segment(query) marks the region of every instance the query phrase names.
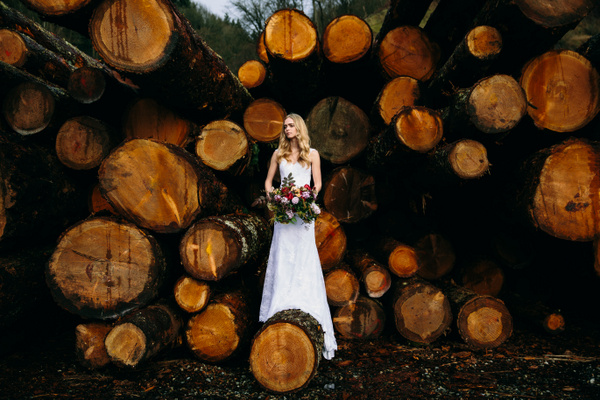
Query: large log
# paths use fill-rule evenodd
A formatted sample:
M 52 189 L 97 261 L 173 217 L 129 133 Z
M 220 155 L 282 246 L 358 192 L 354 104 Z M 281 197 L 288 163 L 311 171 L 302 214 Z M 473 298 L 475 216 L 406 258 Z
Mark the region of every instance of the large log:
M 354 273 L 345 265 L 331 269 L 324 276 L 328 304 L 334 307 L 340 307 L 356 301 L 359 295 L 360 289 L 360 284 L 358 279 Z
M 56 137 L 56 143 L 55 147 L 56 153 L 60 161 L 67 167 L 77 170 L 86 170 L 98 167 L 116 143 L 116 135 L 112 128 L 102 121 L 89 116 L 79 116 L 67 120 L 60 128 Z
M 157 297 L 165 277 L 165 262 L 162 252 L 154 238 L 134 225 L 106 217 L 94 217 L 77 224 L 63 233 L 46 268 L 46 279 L 51 292 L 57 304 L 68 311 L 81 317 L 107 320 L 123 316 L 147 304 Z
M 392 310 L 397 331 L 405 338 L 414 342 L 428 344 L 433 342 L 449 331 L 453 316 L 448 299 L 440 289 L 428 283 L 418 279 L 398 280 L 394 290 L 392 304 Z
M 178 346 L 181 342 L 181 334 L 182 322 L 180 317 L 174 309 L 165 303 L 157 303 L 133 312 L 125 318 L 116 323 L 105 339 L 106 350 L 112 362 L 117 366 L 134 368 L 156 356 L 160 352 Z
M 382 306 L 378 301 L 368 297 L 360 296 L 357 300 L 336 309 L 331 317 L 335 328 L 342 338 L 349 339 L 365 340 L 379 337 L 384 329 L 386 320 L 386 314 Z
M 576 52 L 568 50 L 553 50 L 531 59 L 523 69 L 520 82 L 525 91 L 529 105 L 527 112 L 538 127 L 558 132 L 571 132 L 579 130 L 590 122 L 597 114 L 600 109 L 599 93 L 600 89 L 600 76 L 597 71 L 588 60 Z
M 182 263 L 186 271 L 193 277 L 197 279 L 211 281 L 218 281 L 238 270 L 243 266 L 252 261 L 260 262 L 266 255 L 271 236 L 271 230 L 266 220 L 254 214 L 243 214 L 239 213 L 208 217 L 198 221 L 188 229 L 181 240 L 179 249 Z
M 42 19 L 68 28 L 86 36 L 88 35 L 88 26 L 89 20 L 93 11 L 102 0 L 73 0 L 65 1 L 43 0 L 22 0 L 23 4 L 40 15 Z
M 204 164 L 218 171 L 225 171 L 233 175 L 238 175 L 242 174 L 251 161 L 252 157 L 251 145 L 244 130 L 237 124 L 231 121 L 225 120 L 215 120 L 204 126 L 197 137 L 195 145 L 195 153 Z
M 315 239 L 322 267 L 325 272 L 339 265 L 343 259 L 346 252 L 347 244 L 347 237 L 344 229 L 333 215 L 323 210 L 315 222 Z
M 250 137 L 259 142 L 268 143 L 273 142 L 279 139 L 280 134 L 283 129 L 283 123 L 286 116 L 286 112 L 282 105 L 274 100 L 267 98 L 258 98 L 249 105 L 244 112 L 243 121 L 244 128 Z
M 308 314 L 299 310 L 284 310 L 273 315 L 256 334 L 253 340 L 249 359 L 251 372 L 261 386 L 272 392 L 281 393 L 290 393 L 307 386 L 316 373 L 320 362 L 324 342 L 322 329 L 316 320 Z
M 373 176 L 350 166 L 344 166 L 333 169 L 324 186 L 323 203 L 328 212 L 332 214 L 340 223 L 354 223 L 367 218 L 377 210 L 377 201 L 375 193 L 375 182 Z
M 237 78 L 228 68 L 220 56 L 204 43 L 188 21 L 169 0 L 151 0 L 142 2 L 127 0 L 112 0 L 103 2 L 95 9 L 89 26 L 90 36 L 96 50 L 108 64 L 121 71 L 136 84 L 193 120 L 205 123 L 213 119 L 240 119 L 244 109 L 252 99 L 250 95 Z
M 248 304 L 249 299 L 240 292 L 227 292 L 215 296 L 204 310 L 191 316 L 184 328 L 187 346 L 196 357 L 206 362 L 221 362 L 231 358 L 241 350 L 249 339 L 248 335 L 252 326 L 250 308 Z
M 371 121 L 381 120 L 384 125 L 389 125 L 392 121 L 395 115 L 405 106 L 415 106 L 421 95 L 421 86 L 419 80 L 408 76 L 399 76 L 387 82 L 380 91 L 373 107 L 372 117 Z
M 324 98 L 312 107 L 306 119 L 307 126 L 312 145 L 319 153 L 322 158 L 334 164 L 344 164 L 359 155 L 367 145 L 370 133 L 370 125 L 369 118 L 363 110 L 341 97 L 335 96 Z

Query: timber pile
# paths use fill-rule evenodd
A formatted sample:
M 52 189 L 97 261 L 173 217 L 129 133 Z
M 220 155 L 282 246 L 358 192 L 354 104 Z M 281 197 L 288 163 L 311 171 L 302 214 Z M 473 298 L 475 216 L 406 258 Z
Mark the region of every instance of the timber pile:
M 553 45 L 593 9 L 592 0 L 563 0 L 550 10 L 540 1 L 392 1 L 381 30 L 376 35 L 360 17 L 344 16 L 332 20 L 320 38 L 312 21 L 300 10 L 284 9 L 267 19 L 257 50 L 257 60 L 248 60 L 235 75 L 203 41 L 169 0 L 123 0 L 52 2 L 23 1 L 44 18 L 88 34 L 101 59 L 93 59 L 0 2 L 0 64 L 2 111 L 0 145 L 0 306 L 4 310 L 26 296 L 21 308 L 1 313 L 3 326 L 26 316 L 33 308 L 32 287 L 47 286 L 57 305 L 82 319 L 76 330 L 76 351 L 84 366 L 96 369 L 110 364 L 133 367 L 174 346 L 186 345 L 194 356 L 211 363 L 246 354 L 258 383 L 275 392 L 289 392 L 305 387 L 317 370 L 321 354 L 320 328 L 310 316 L 292 309 L 257 327 L 257 307 L 271 233 L 268 211 L 252 206 L 263 185 L 266 168 L 287 111 L 305 116 L 313 145 L 323 157 L 323 212 L 316 223 L 316 238 L 338 339 L 356 340 L 378 337 L 387 325 L 410 342 L 430 344 L 451 331 L 471 349 L 494 349 L 511 336 L 514 316 L 524 315 L 556 334 L 565 328 L 564 318 L 550 305 L 523 298 L 514 282 L 536 280 L 528 295 L 543 293 L 551 279 L 537 280 L 535 265 L 545 265 L 544 275 L 563 279 L 559 259 L 577 264 L 577 286 L 597 285 L 600 181 L 598 38 L 593 38 L 579 49 L 557 50 Z M 568 243 L 589 243 L 589 258 L 573 251 Z M 40 259 L 48 261 L 44 280 Z

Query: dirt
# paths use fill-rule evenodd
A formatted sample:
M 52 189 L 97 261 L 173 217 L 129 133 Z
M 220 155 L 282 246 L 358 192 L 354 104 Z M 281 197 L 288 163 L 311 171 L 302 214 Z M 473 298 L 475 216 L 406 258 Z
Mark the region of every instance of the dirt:
M 183 348 L 168 351 L 134 369 L 124 369 L 113 366 L 94 371 L 85 369 L 76 358 L 74 350 L 74 321 L 57 321 L 27 331 L 31 334 L 12 335 L 12 342 L 3 341 L 5 351 L 0 360 L 0 399 L 310 399 L 587 399 L 600 399 L 600 331 L 598 323 L 572 323 L 563 333 L 554 336 L 535 329 L 525 329 L 517 324 L 513 335 L 499 347 L 485 351 L 473 351 L 451 333 L 430 345 L 411 344 L 394 332 L 386 331 L 378 339 L 359 341 L 338 339 L 339 349 L 334 360 L 322 360 L 316 375 L 305 388 L 290 394 L 275 394 L 262 389 L 248 368 L 247 353 L 223 364 L 213 365 L 197 360 Z

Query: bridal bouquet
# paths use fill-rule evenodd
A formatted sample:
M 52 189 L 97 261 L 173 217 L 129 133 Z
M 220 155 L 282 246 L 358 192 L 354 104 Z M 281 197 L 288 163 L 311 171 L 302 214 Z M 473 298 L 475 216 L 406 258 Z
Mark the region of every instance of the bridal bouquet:
M 279 222 L 284 224 L 297 222 L 296 216 L 306 223 L 314 221 L 321 212 L 319 206 L 315 203 L 316 195 L 308 184 L 300 187 L 296 186 L 293 178 L 290 172 L 288 176 L 283 178 L 281 187 L 273 190 L 270 194 L 270 199 L 268 203 L 268 207 L 274 214 L 274 219 Z

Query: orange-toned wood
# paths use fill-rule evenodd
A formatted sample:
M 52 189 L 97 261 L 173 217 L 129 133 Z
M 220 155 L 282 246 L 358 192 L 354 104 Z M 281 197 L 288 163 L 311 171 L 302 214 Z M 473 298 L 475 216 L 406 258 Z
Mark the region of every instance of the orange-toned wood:
M 186 275 L 182 275 L 174 285 L 174 296 L 175 300 L 181 309 L 189 313 L 196 313 L 202 311 L 207 305 L 211 297 L 211 287 L 209 283 L 195 279 Z
M 204 164 L 218 171 L 226 171 L 234 175 L 240 175 L 245 169 L 251 161 L 251 149 L 245 130 L 234 122 L 226 120 L 215 120 L 202 128 L 198 137 L 196 138 L 195 149 L 196 154 Z
M 345 255 L 347 243 L 347 238 L 343 228 L 335 217 L 323 210 L 315 222 L 315 239 L 322 267 L 325 272 L 339 265 Z
M 420 267 L 417 273 L 420 277 L 429 280 L 438 279 L 446 275 L 454 268 L 456 260 L 456 255 L 452 243 L 443 235 L 436 233 L 431 233 L 421 237 L 414 245 L 415 251 L 417 252 L 420 263 Z
M 386 263 L 391 273 L 398 277 L 405 278 L 411 277 L 418 273 L 421 267 L 421 262 L 414 247 L 404 243 L 402 243 L 390 237 L 383 237 L 375 242 L 374 252 L 381 261 Z
M 573 132 L 587 125 L 597 114 L 600 109 L 599 97 L 600 83 L 600 77 L 597 71 L 586 58 L 573 51 L 567 50 L 554 50 L 545 53 L 533 59 L 524 67 L 520 80 L 520 85 L 524 88 L 529 106 L 526 111 L 538 127 L 558 132 Z
M 260 142 L 267 143 L 278 140 L 283 128 L 283 123 L 286 115 L 286 112 L 282 105 L 276 101 L 268 98 L 260 98 L 253 101 L 246 109 L 243 116 L 243 122 L 244 128 L 250 137 Z
M 385 125 L 389 125 L 392 121 L 393 117 L 405 106 L 414 106 L 416 102 L 420 97 L 421 93 L 419 82 L 417 79 L 407 76 L 399 76 L 387 82 L 379 94 L 375 105 L 375 109 L 378 115 L 383 121 Z
M 252 89 L 258 87 L 264 83 L 267 75 L 267 70 L 264 64 L 257 60 L 249 60 L 244 63 L 240 66 L 238 70 L 237 75 L 243 85 L 248 89 Z
M 256 48 L 257 54 L 260 60 L 267 64 L 268 64 L 269 60 L 264 40 L 265 35 L 264 30 L 261 33 L 257 42 Z
M 468 51 L 476 58 L 484 60 L 495 56 L 500 53 L 502 46 L 502 38 L 500 32 L 494 27 L 481 25 L 470 30 L 465 39 Z
M 358 274 L 364 290 L 367 295 L 372 298 L 380 298 L 390 289 L 392 282 L 391 274 L 386 266 L 375 259 L 367 252 L 363 250 L 353 250 L 348 252 L 348 258 L 350 265 Z
M 301 11 L 294 9 L 283 9 L 277 11 L 268 18 L 266 22 L 264 42 L 269 57 L 280 58 L 289 61 L 297 62 L 305 59 L 319 51 L 319 43 L 317 30 L 311 20 Z
M 107 211 L 113 214 L 118 215 L 118 214 L 110 204 L 102 195 L 100 191 L 99 184 L 95 184 L 92 189 L 89 196 L 88 203 L 88 208 L 91 214 L 97 213 L 103 211 Z
M 332 321 L 337 333 L 344 339 L 352 339 L 365 340 L 379 337 L 384 328 L 386 320 L 386 315 L 384 309 L 378 301 L 368 297 L 363 296 L 359 296 L 356 302 L 350 303 L 336 309 L 332 316 Z
M 16 67 L 20 67 L 24 65 L 27 59 L 28 53 L 28 49 L 23 37 L 16 32 L 8 29 L 0 29 L 0 47 L 2 50 L 0 53 L 0 60 Z
M 354 223 L 369 217 L 377 210 L 377 201 L 375 191 L 375 182 L 373 176 L 355 168 L 348 166 L 344 166 L 333 169 L 324 186 L 323 202 L 326 210 L 336 217 L 339 222 L 346 223 Z
M 359 17 L 354 15 L 344 15 L 334 19 L 328 24 L 323 33 L 323 55 L 330 61 L 334 63 L 350 63 L 359 60 L 369 54 L 372 45 L 373 37 L 371 29 L 365 21 Z
M 359 280 L 353 272 L 347 268 L 343 267 L 338 267 L 329 271 L 324 277 L 328 303 L 332 306 L 337 307 L 345 305 L 356 301 L 360 291 L 360 287 Z
M 477 141 L 469 139 L 463 139 L 450 143 L 435 150 L 430 159 L 430 176 L 442 184 L 448 184 L 456 180 L 451 178 L 457 178 L 463 180 L 475 179 L 480 178 L 489 171 L 490 164 L 487 155 L 487 149 L 483 144 Z
M 95 118 L 87 116 L 79 116 L 67 120 L 61 127 L 56 137 L 55 148 L 59 160 L 67 167 L 77 170 L 86 170 L 98 167 L 102 161 L 108 154 L 113 147 L 112 130 L 107 124 Z
M 105 346 L 105 338 L 113 327 L 112 323 L 94 322 L 89 323 L 83 323 L 76 326 L 75 333 L 76 340 L 75 347 L 76 355 L 80 364 L 89 369 L 98 369 L 108 365 L 111 361 Z

